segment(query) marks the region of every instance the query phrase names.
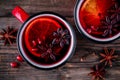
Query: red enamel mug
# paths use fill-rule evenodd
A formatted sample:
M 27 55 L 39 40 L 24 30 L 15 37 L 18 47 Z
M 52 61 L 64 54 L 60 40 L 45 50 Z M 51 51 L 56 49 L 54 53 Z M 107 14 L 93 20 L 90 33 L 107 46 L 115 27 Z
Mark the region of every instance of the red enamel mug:
M 19 21 L 23 23 L 18 32 L 17 39 L 17 43 L 18 49 L 21 55 L 25 60 L 27 62 L 31 65 L 35 67 L 45 69 L 49 69 L 57 67 L 61 65 L 67 61 L 74 52 L 76 45 L 76 39 L 75 32 L 71 25 L 70 25 L 66 19 L 59 15 L 55 13 L 51 12 L 43 12 L 35 14 L 31 16 L 24 11 L 21 7 L 17 6 L 13 9 L 12 13 Z
M 120 36 L 120 17 L 119 13 L 120 11 L 119 0 L 108 0 L 110 1 L 106 0 L 78 0 L 75 7 L 74 12 L 74 19 L 77 27 L 80 33 L 81 33 L 87 38 L 92 40 L 96 42 L 103 43 L 110 42 L 115 40 L 119 38 Z

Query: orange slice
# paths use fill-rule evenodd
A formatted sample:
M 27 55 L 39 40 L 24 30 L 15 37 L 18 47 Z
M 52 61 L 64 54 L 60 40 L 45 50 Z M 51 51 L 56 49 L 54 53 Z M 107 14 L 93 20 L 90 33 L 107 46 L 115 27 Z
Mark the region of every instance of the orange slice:
M 30 22 L 30 25 L 29 23 L 25 31 L 24 35 L 24 39 L 26 47 L 32 55 L 37 56 L 35 57 L 40 57 L 41 53 L 39 51 L 39 53 L 32 51 L 33 46 L 32 41 L 35 40 L 40 39 L 41 41 L 41 42 L 46 40 L 48 36 L 58 29 L 59 28 L 61 28 L 60 22 L 59 24 L 55 19 L 48 17 L 38 17 L 40 18 L 34 19 L 34 20 Z

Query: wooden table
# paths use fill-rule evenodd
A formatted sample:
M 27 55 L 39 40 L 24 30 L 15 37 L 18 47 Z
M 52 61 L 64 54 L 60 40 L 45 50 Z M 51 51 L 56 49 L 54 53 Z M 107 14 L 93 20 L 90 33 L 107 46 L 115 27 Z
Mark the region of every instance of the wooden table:
M 91 77 L 87 75 L 92 71 L 90 71 L 90 67 L 91 67 L 97 63 L 99 61 L 95 60 L 98 58 L 94 55 L 88 56 L 86 60 L 83 62 L 80 61 L 80 59 L 83 55 L 95 52 L 98 53 L 102 51 L 103 49 L 103 47 L 108 47 L 113 48 L 120 53 L 120 39 L 118 39 L 115 41 L 111 43 L 107 44 L 98 44 L 87 39 L 78 32 L 75 25 L 73 15 L 74 7 L 77 0 L 0 0 L 0 29 L 3 28 L 7 27 L 8 25 L 10 26 L 14 26 L 17 28 L 18 28 L 22 25 L 17 19 L 12 16 L 11 12 L 14 7 L 18 5 L 20 6 L 31 15 L 37 13 L 37 12 L 48 11 L 52 11 L 64 16 L 72 25 L 76 32 L 77 38 L 77 46 L 75 52 L 73 56 L 70 60 L 68 60 L 66 64 L 62 66 L 55 69 L 49 70 L 44 70 L 36 69 L 33 67 L 27 64 L 26 62 L 20 63 L 21 66 L 18 68 L 11 68 L 10 66 L 10 62 L 16 61 L 16 57 L 18 54 L 18 52 L 16 44 L 14 44 L 11 46 L 4 46 L 3 41 L 0 41 L 0 80 L 91 80 Z M 120 78 L 120 67 L 118 66 L 113 66 L 113 67 L 109 69 L 107 75 L 106 80 L 119 80 Z M 93 56 L 95 57 L 92 57 Z

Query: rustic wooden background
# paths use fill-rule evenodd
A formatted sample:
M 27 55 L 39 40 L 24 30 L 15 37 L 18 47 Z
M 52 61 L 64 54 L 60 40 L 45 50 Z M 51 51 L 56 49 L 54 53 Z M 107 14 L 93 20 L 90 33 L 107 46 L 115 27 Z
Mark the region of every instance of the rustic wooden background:
M 80 62 L 80 58 L 84 55 L 92 52 L 95 51 L 98 53 L 104 48 L 102 47 L 109 47 L 117 49 L 115 50 L 119 52 L 120 52 L 120 39 L 118 39 L 115 41 L 111 43 L 107 44 L 99 44 L 86 39 L 86 38 L 81 35 L 77 30 L 75 25 L 73 16 L 74 8 L 75 5 L 77 0 L 0 0 L 0 29 L 3 28 L 7 27 L 8 25 L 10 26 L 14 26 L 17 28 L 18 28 L 22 25 L 17 19 L 12 16 L 11 12 L 14 7 L 18 5 L 22 7 L 25 11 L 31 15 L 38 12 L 47 11 L 52 11 L 64 16 L 72 25 L 74 28 L 76 32 L 77 38 L 77 46 L 74 54 L 72 58 L 64 65 L 55 69 L 51 70 L 42 70 L 36 69 L 33 67 L 29 66 L 26 62 L 20 63 L 21 66 L 18 68 L 11 68 L 10 66 L 10 62 L 15 61 L 16 61 L 16 57 L 18 54 L 18 52 L 16 44 L 14 44 L 11 46 L 5 46 L 3 45 L 3 41 L 0 41 L 0 80 L 91 80 L 91 77 L 87 75 L 90 71 L 90 67 L 91 67 L 98 62 L 95 60 L 98 58 L 93 55 L 89 56 L 84 62 Z M 119 80 L 120 78 L 120 68 L 119 66 L 115 66 L 109 70 L 108 71 L 108 75 L 106 78 L 106 80 Z M 93 56 L 95 57 L 90 57 Z

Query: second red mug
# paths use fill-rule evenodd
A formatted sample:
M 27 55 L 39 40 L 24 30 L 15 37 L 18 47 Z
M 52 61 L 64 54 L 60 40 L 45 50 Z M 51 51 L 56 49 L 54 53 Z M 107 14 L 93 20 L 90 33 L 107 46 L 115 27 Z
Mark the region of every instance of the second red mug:
M 108 0 L 110 1 L 106 0 L 78 0 L 75 7 L 74 15 L 74 19 L 76 23 L 78 29 L 80 33 L 82 33 L 85 37 L 97 42 L 103 43 L 110 42 L 114 40 L 115 40 L 120 37 L 120 20 L 119 11 L 120 7 L 119 4 L 119 0 Z

